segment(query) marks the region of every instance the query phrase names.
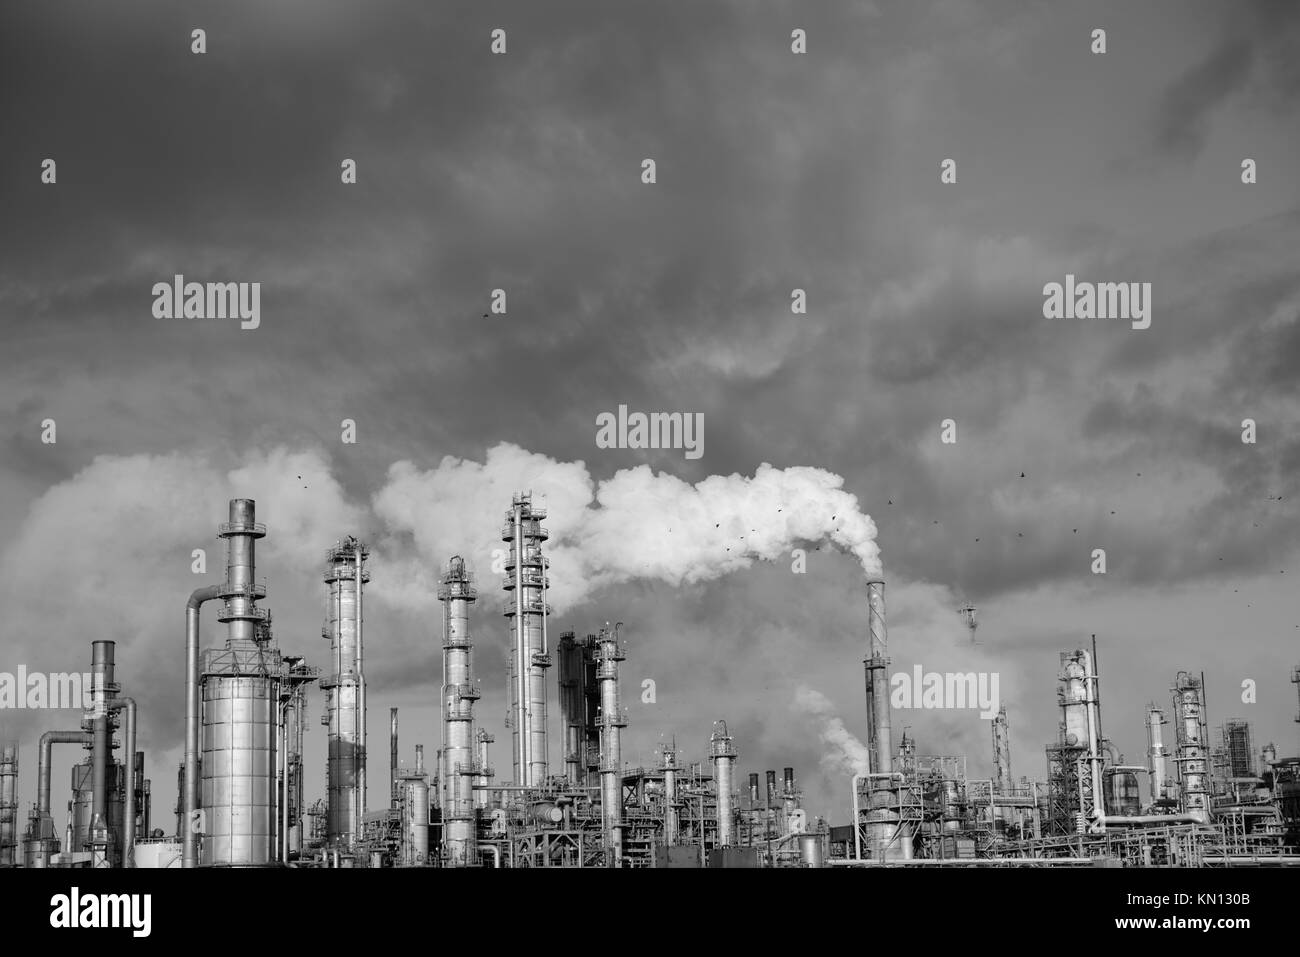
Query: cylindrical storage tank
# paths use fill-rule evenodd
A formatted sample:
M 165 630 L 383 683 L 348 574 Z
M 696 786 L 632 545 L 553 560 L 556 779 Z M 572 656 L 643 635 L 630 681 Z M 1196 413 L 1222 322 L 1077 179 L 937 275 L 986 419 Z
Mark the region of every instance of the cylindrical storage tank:
M 207 677 L 202 686 L 201 769 L 201 802 L 205 825 L 200 862 L 201 866 L 267 866 L 274 862 L 272 820 L 276 774 L 276 712 L 277 682 L 266 677 Z
M 93 759 L 87 758 L 83 763 L 75 764 L 71 769 L 72 809 L 72 847 L 64 848 L 65 852 L 79 852 L 85 850 L 91 835 L 91 825 L 93 814 Z M 120 867 L 122 863 L 122 841 L 124 837 L 124 806 L 126 775 L 123 764 L 112 760 L 106 767 L 106 811 L 111 837 L 110 867 Z
M 822 835 L 818 833 L 804 833 L 798 837 L 801 867 L 819 868 L 823 866 Z
M 419 778 L 406 778 L 404 782 L 405 796 L 404 801 L 405 863 L 409 866 L 424 865 L 428 859 L 428 838 L 429 804 L 427 783 Z
M 1106 776 L 1107 791 L 1106 798 L 1107 813 L 1115 815 L 1136 816 L 1140 811 L 1141 800 L 1137 775 L 1134 771 L 1109 769 Z
M 135 850 L 135 867 L 155 869 L 181 868 L 181 844 L 174 841 L 150 841 L 142 843 L 137 843 Z

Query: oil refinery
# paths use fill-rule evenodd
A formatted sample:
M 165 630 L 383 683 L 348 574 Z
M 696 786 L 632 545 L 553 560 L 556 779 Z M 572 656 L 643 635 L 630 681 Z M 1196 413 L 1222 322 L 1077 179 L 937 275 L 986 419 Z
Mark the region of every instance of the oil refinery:
M 865 582 L 863 650 L 866 766 L 844 783 L 852 817 L 842 826 L 807 813 L 793 767 L 749 771 L 724 715 L 689 742 L 663 744 L 651 766 L 630 766 L 622 756 L 628 713 L 621 700 L 620 668 L 636 650 L 622 623 L 598 623 L 587 633 L 552 628 L 545 510 L 524 493 L 514 495 L 500 531 L 506 550 L 499 606 L 480 589 L 462 556 L 451 556 L 431 580 L 441 609 L 441 676 L 436 754 L 401 750 L 399 710 L 389 707 L 387 787 L 367 788 L 385 774 L 370 761 L 363 602 L 371 576 L 370 546 L 349 534 L 325 553 L 322 575 L 326 608 L 320 652 L 280 649 L 256 560 L 256 543 L 268 534 L 251 499 L 234 499 L 218 532 L 226 547 L 225 580 L 196 589 L 185 603 L 183 752 L 174 818 L 154 815 L 144 752 L 138 750 L 131 662 L 117 660 L 113 640 L 90 643 L 91 689 L 79 727 L 47 730 L 39 738 L 35 774 L 21 778 L 17 747 L 0 746 L 0 866 L 39 868 L 575 868 L 1081 867 L 1215 867 L 1300 865 L 1300 758 L 1279 758 L 1275 744 L 1255 748 L 1249 723 L 1229 718 L 1211 735 L 1202 674 L 1178 670 L 1144 710 L 1145 759 L 1128 763 L 1104 733 L 1096 642 L 1059 653 L 1059 729 L 1045 748 L 1041 777 L 1013 776 L 1009 713 L 1003 705 L 989 723 L 990 779 L 969 778 L 966 755 L 923 754 L 892 715 L 884 581 Z M 476 718 L 475 650 L 499 641 L 498 613 L 508 635 L 508 758 Z M 325 768 L 307 768 L 303 746 L 313 685 L 324 700 Z M 55 745 L 80 746 L 67 791 L 54 788 L 52 755 Z M 206 604 L 225 631 L 224 643 L 201 648 L 201 614 Z M 306 803 L 307 775 L 323 777 L 324 798 Z M 560 737 L 548 737 L 552 689 Z

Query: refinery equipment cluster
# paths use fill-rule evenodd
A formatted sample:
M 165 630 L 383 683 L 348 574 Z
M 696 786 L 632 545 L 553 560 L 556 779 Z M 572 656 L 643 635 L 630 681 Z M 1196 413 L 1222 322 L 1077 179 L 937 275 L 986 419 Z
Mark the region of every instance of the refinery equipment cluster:
M 685 754 L 662 745 L 652 767 L 628 767 L 620 743 L 629 718 L 620 700 L 619 670 L 628 653 L 620 622 L 587 634 L 549 632 L 545 512 L 524 493 L 514 495 L 500 534 L 509 547 L 501 586 L 509 636 L 509 781 L 491 765 L 493 736 L 477 724 L 472 615 L 480 595 L 463 558 L 450 557 L 437 581 L 442 620 L 439 749 L 429 764 L 418 746 L 412 763 L 400 761 L 398 709 L 389 709 L 388 799 L 380 809 L 367 807 L 367 702 L 363 624 L 370 549 L 355 537 L 342 538 L 324 557 L 328 658 L 317 664 L 279 650 L 256 570 L 255 543 L 267 534 L 250 499 L 233 499 L 219 533 L 228 548 L 225 581 L 195 590 L 186 603 L 184 752 L 174 819 L 155 827 L 143 753 L 136 750 L 137 702 L 121 690 L 112 641 L 92 642 L 92 695 L 78 730 L 50 730 L 40 737 L 35 792 L 21 835 L 17 748 L 0 744 L 0 867 L 448 867 L 638 867 L 1161 866 L 1300 865 L 1300 758 L 1279 758 L 1271 743 L 1255 755 L 1248 723 L 1226 721 L 1217 746 L 1207 731 L 1202 677 L 1182 670 L 1173 679 L 1171 709 L 1148 705 L 1146 763 L 1127 765 L 1102 732 L 1096 647 L 1061 653 L 1059 737 L 1047 746 L 1045 779 L 1012 778 L 1007 709 L 992 720 L 992 779 L 968 780 L 965 756 L 921 755 L 905 733 L 896 746 L 892 738 L 883 581 L 867 583 L 866 701 L 868 766 L 852 778 L 852 820 L 840 828 L 807 817 L 792 767 L 750 774 L 743 790 L 736 775 L 737 748 L 724 720 Z M 305 805 L 303 748 L 308 692 L 314 685 L 324 697 L 327 744 L 325 799 Z M 81 745 L 87 756 L 73 767 L 65 828 L 55 826 L 50 759 L 55 744 Z M 200 611 L 210 602 L 227 635 L 221 647 L 200 648 Z M 557 667 L 560 736 L 554 755 L 548 735 L 548 669 Z

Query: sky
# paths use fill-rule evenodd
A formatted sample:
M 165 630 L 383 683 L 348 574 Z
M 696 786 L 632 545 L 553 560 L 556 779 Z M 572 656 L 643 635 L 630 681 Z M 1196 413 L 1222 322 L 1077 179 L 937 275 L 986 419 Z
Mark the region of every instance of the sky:
M 771 2 L 284 2 L 4 4 L 0 33 L 0 671 L 89 669 L 91 640 L 114 639 L 122 688 L 139 699 L 157 823 L 169 829 L 183 717 L 183 603 L 192 589 L 220 578 L 227 499 L 253 497 L 270 532 L 257 551 L 281 648 L 323 662 L 323 550 L 348 533 L 375 547 L 366 623 L 372 807 L 381 805 L 387 708 L 400 707 L 403 758 L 435 750 L 442 614 L 434 596 L 441 565 L 459 550 L 481 581 L 474 618 L 480 723 L 498 737 L 493 763 L 508 776 L 504 658 L 508 640 L 491 555 L 513 490 L 539 490 L 551 513 L 556 632 L 624 621 L 625 758 L 649 766 L 661 742 L 675 740 L 684 761 L 703 761 L 714 721 L 727 721 L 742 774 L 793 765 L 811 815 L 847 822 L 851 766 L 836 728 L 865 737 L 866 576 L 877 548 L 886 588 L 892 670 L 997 672 L 1011 727 L 1013 774 L 1041 779 L 1056 727 L 1058 654 L 1098 641 L 1104 730 L 1132 762 L 1142 760 L 1144 704 L 1165 702 L 1177 671 L 1205 672 L 1210 725 L 1242 717 L 1282 755 L 1295 754 L 1299 433 L 1300 217 L 1297 184 L 1300 7 L 1288 2 Z M 192 281 L 260 282 L 260 323 L 154 317 L 152 286 L 179 274 Z M 1151 283 L 1151 323 L 1043 317 L 1044 287 L 1066 279 Z M 596 417 L 619 408 L 703 415 L 705 452 L 598 447 Z M 990 725 L 973 711 L 898 711 L 923 754 L 965 755 L 971 779 L 990 775 Z M 0 711 L 0 734 L 20 742 L 23 813 L 35 795 L 36 738 L 77 713 Z M 313 720 L 307 734 L 308 800 L 324 794 L 324 732 Z M 957 607 L 978 607 L 974 646 Z M 56 796 L 66 790 L 67 749 L 55 763 Z M 207 549 L 207 577 L 191 572 L 193 548 Z M 494 289 L 508 293 L 505 314 L 490 312 Z M 224 640 L 208 614 L 204 646 Z

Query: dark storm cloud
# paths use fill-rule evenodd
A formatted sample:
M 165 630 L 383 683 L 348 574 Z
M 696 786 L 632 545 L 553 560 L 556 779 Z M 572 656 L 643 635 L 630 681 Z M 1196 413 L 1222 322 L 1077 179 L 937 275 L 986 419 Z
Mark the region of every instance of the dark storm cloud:
M 1163 96 L 1157 115 L 1156 138 L 1160 149 L 1183 158 L 1193 158 L 1204 144 L 1207 126 L 1213 111 L 1229 99 L 1248 78 L 1254 59 L 1254 49 L 1246 38 L 1234 37 L 1224 42 L 1201 63 L 1174 82 Z

